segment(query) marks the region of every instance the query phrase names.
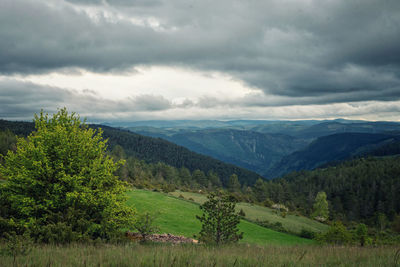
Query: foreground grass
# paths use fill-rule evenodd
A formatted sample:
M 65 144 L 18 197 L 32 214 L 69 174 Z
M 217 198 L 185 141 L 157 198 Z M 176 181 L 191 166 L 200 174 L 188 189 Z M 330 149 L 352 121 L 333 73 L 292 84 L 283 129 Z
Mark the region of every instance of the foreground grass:
M 238 210 L 242 209 L 246 213 L 246 218 L 253 221 L 257 220 L 264 221 L 266 220 L 272 223 L 280 222 L 284 228 L 292 232 L 296 233 L 300 233 L 302 229 L 304 229 L 315 232 L 322 232 L 327 230 L 328 226 L 326 225 L 302 216 L 298 216 L 289 214 L 284 218 L 278 214 L 276 214 L 274 210 L 269 208 L 256 205 L 253 205 L 249 203 L 238 203 L 237 208 Z M 192 198 L 194 202 L 201 204 L 207 199 L 205 195 L 200 194 L 196 193 L 176 191 L 169 193 L 177 198 L 181 195 L 186 199 Z
M 196 219 L 196 215 L 201 215 L 199 205 L 192 202 L 183 200 L 160 193 L 143 190 L 133 190 L 128 193 L 128 204 L 135 207 L 140 212 L 150 212 L 154 214 L 158 214 L 156 224 L 160 229 L 160 233 L 169 233 L 179 235 L 183 235 L 187 237 L 192 237 L 200 232 L 201 226 L 200 222 Z M 263 245 L 288 245 L 313 244 L 315 241 L 283 233 L 278 232 L 262 227 L 250 222 L 242 220 L 239 226 L 239 230 L 244 232 L 244 237 L 241 243 L 247 243 Z
M 221 247 L 219 248 L 196 245 L 175 246 L 167 244 L 161 245 L 154 244 L 142 245 L 133 243 L 125 245 L 109 245 L 101 244 L 96 246 L 75 244 L 66 246 L 53 246 L 49 245 L 35 246 L 29 254 L 24 256 L 17 256 L 14 264 L 12 256 L 0 254 L 0 266 L 124 266 L 400 266 L 399 258 L 395 255 L 399 248 L 391 247 L 369 248 L 352 247 L 284 246 L 269 246 L 265 247 L 241 245 Z M 0 252 L 5 246 L 0 245 Z

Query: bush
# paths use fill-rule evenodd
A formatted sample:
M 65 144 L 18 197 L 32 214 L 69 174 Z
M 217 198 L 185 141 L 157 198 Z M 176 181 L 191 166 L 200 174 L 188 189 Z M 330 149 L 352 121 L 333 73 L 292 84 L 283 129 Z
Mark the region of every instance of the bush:
M 299 236 L 304 238 L 311 239 L 315 238 L 316 233 L 310 230 L 305 229 L 303 228 L 300 233 Z
M 323 233 L 316 234 L 316 240 L 322 243 L 326 243 L 339 245 L 346 244 L 350 243 L 352 241 L 352 237 L 351 233 L 347 231 L 346 227 L 340 222 L 334 222 L 330 227 L 327 232 Z
M 239 213 L 237 214 L 240 216 L 244 218 L 246 215 L 244 211 L 242 210 L 244 209 L 240 209 Z
M 13 258 L 13 265 L 16 266 L 16 257 L 20 255 L 23 256 L 28 255 L 31 251 L 33 244 L 27 232 L 23 235 L 18 235 L 14 232 L 9 232 L 11 233 L 5 233 L 5 238 L 7 242 L 7 244 L 3 252 L 8 255 L 12 256 Z
M 141 234 L 143 238 L 142 241 L 146 241 L 148 236 L 160 230 L 159 229 L 156 225 L 155 227 L 154 223 L 156 218 L 156 216 L 151 214 L 147 212 L 144 213 L 139 215 L 135 223 L 134 224 L 134 228 Z
M 36 131 L 31 133 L 26 139 L 19 138 L 17 142 L 17 150 L 6 155 L 4 162 L 0 167 L 0 171 L 8 180 L 0 185 L 0 233 L 9 233 L 13 231 L 20 235 L 28 231 L 35 241 L 64 243 L 88 238 L 93 239 L 99 238 L 108 240 L 119 234 L 121 228 L 128 228 L 132 226 L 133 220 L 133 211 L 125 205 L 125 198 L 126 184 L 120 181 L 114 174 L 123 161 L 115 163 L 106 153 L 106 142 L 102 138 L 102 130 L 97 132 L 81 123 L 80 118 L 73 113 L 69 115 L 66 109 L 62 109 L 51 118 L 41 112 L 39 116 L 35 115 L 35 123 Z
M 273 207 L 271 206 L 275 204 L 274 203 L 271 199 L 267 198 L 262 204 L 263 204 L 263 206 L 271 208 L 269 207 Z

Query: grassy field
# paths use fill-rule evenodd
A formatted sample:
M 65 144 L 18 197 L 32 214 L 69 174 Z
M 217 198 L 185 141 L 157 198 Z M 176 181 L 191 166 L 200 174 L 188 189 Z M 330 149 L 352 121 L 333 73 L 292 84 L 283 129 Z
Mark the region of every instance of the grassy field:
M 155 224 L 160 228 L 160 233 L 169 233 L 179 235 L 183 235 L 187 237 L 192 237 L 200 231 L 201 225 L 195 216 L 201 214 L 198 204 L 188 201 L 183 200 L 161 193 L 153 192 L 145 190 L 133 190 L 128 193 L 128 204 L 134 206 L 138 212 L 143 212 L 148 211 L 154 214 L 158 213 L 158 217 Z M 278 245 L 290 245 L 313 244 L 314 241 L 287 234 L 282 233 L 271 230 L 243 220 L 239 225 L 239 230 L 244 232 L 244 237 L 241 243 L 247 243 L 265 245 L 275 244 Z
M 246 215 L 247 219 L 254 221 L 257 219 L 262 221 L 267 220 L 271 223 L 281 222 L 284 228 L 292 232 L 296 233 L 300 233 L 302 229 L 311 230 L 309 231 L 317 232 L 326 231 L 329 227 L 326 225 L 302 216 L 287 214 L 285 218 L 275 213 L 273 209 L 247 203 L 237 203 L 237 210 L 243 209 Z M 178 197 L 181 195 L 186 199 L 192 198 L 196 203 L 202 203 L 207 200 L 206 195 L 196 193 L 175 191 L 170 193 L 172 195 Z
M 28 255 L 20 255 L 16 257 L 15 262 L 12 256 L 0 253 L 0 266 L 93 266 L 173 266 L 177 267 L 182 266 L 238 266 L 326 266 L 400 266 L 399 249 L 394 247 L 364 248 L 359 247 L 301 246 L 271 246 L 263 247 L 257 246 L 239 245 L 216 248 L 197 245 L 187 245 L 183 246 L 177 245 L 159 244 L 140 245 L 136 243 L 122 245 L 112 245 L 100 244 L 96 246 L 75 244 L 65 246 L 43 245 L 34 247 Z M 0 243 L 0 251 L 5 247 Z

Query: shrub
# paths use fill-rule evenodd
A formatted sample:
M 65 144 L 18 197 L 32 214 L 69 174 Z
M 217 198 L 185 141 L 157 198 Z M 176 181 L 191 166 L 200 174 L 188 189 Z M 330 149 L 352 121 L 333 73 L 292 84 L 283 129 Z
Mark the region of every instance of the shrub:
M 316 234 L 316 240 L 322 243 L 327 243 L 339 245 L 337 244 L 347 244 L 351 242 L 352 238 L 352 237 L 351 233 L 347 231 L 346 227 L 339 221 L 340 222 L 334 222 L 330 227 L 327 232 L 318 234 Z
M 316 236 L 315 232 L 303 228 L 300 233 L 299 236 L 304 238 L 311 239 L 315 238 L 315 234 Z
M 244 213 L 243 209 L 240 209 L 239 213 L 238 214 L 239 216 L 244 217 L 246 216 L 245 211 Z
M 147 212 L 144 213 L 139 215 L 134 224 L 134 228 L 141 234 L 143 238 L 142 241 L 146 241 L 148 236 L 160 230 L 159 229 L 156 225 L 155 227 L 154 223 L 156 218 L 156 216 L 151 214 Z
M 4 250 L 5 254 L 7 254 L 13 257 L 13 265 L 16 266 L 16 257 L 20 255 L 23 256 L 27 255 L 31 252 L 32 246 L 33 245 L 28 233 L 27 232 L 23 235 L 18 235 L 14 232 L 10 232 L 12 233 L 5 233 L 5 238 L 7 242 L 7 244 Z
M 262 204 L 263 204 L 263 206 L 271 208 L 269 207 L 273 207 L 271 206 L 275 204 L 274 203 L 271 199 L 267 198 Z

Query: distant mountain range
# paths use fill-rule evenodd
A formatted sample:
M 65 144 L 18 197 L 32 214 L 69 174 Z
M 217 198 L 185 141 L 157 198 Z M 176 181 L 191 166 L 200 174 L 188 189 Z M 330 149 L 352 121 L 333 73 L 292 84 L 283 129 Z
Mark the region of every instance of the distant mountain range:
M 400 123 L 392 122 L 378 122 L 356 121 L 338 119 L 329 121 L 254 121 L 250 120 L 234 121 L 152 121 L 131 123 L 126 129 L 143 135 L 162 138 L 202 154 L 252 170 L 265 177 L 271 178 L 283 175 L 294 170 L 309 170 L 332 161 L 338 161 L 377 150 L 385 145 L 386 154 L 396 152 L 387 152 L 394 149 L 395 144 L 390 142 L 391 138 L 396 139 L 400 132 Z

